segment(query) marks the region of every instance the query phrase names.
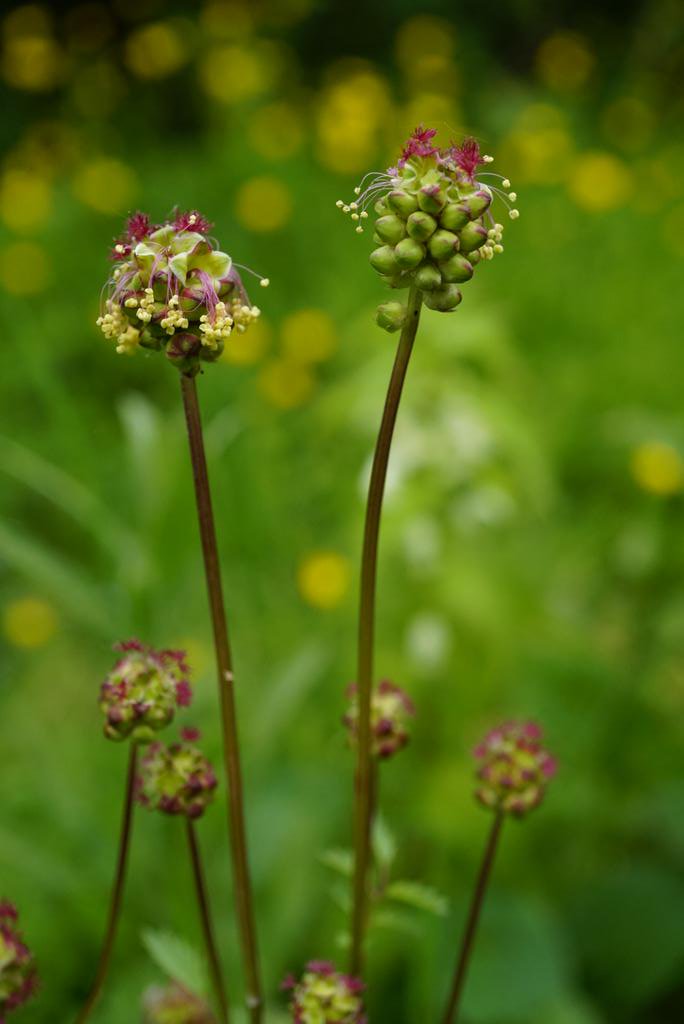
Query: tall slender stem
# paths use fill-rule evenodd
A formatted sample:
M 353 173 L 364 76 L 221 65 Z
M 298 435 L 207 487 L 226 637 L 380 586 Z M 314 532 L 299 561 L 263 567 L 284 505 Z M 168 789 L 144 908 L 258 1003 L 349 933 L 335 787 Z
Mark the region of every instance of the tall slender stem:
M 100 996 L 108 971 L 120 917 L 130 845 L 134 804 L 134 795 L 137 770 L 137 758 L 138 748 L 136 742 L 131 742 L 130 747 L 118 855 L 115 876 L 111 895 L 109 911 L 105 934 L 95 978 L 89 995 L 77 1018 L 77 1024 L 84 1024 L 88 1019 Z
M 502 811 L 497 811 L 491 828 L 481 864 L 463 936 L 451 991 L 445 1015 L 442 1024 L 455 1024 L 474 942 L 480 915 L 492 868 L 505 815 Z
M 373 809 L 371 711 L 378 539 L 389 454 L 400 400 L 419 321 L 422 299 L 421 292 L 412 285 L 408 298 L 408 315 L 401 334 L 387 393 L 373 460 L 367 501 L 363 547 L 358 634 L 358 655 L 357 678 L 359 707 L 357 757 L 355 783 L 354 844 L 355 854 L 352 895 L 352 935 L 350 969 L 353 974 L 360 974 L 363 966 L 368 899 L 368 880 Z
M 187 819 L 186 828 L 191 861 L 202 928 L 208 962 L 217 1005 L 219 1007 L 221 1024 L 228 1024 L 229 1018 L 229 1012 L 228 1001 L 214 931 L 203 865 L 196 828 L 192 820 Z
M 262 998 L 256 932 L 247 849 L 242 776 L 239 749 L 232 659 L 228 636 L 215 529 L 196 383 L 194 377 L 180 375 L 193 473 L 198 517 L 215 648 L 219 687 L 225 769 L 228 782 L 229 835 L 233 868 L 235 895 L 246 988 L 246 1000 L 251 1024 L 260 1024 L 262 1017 Z

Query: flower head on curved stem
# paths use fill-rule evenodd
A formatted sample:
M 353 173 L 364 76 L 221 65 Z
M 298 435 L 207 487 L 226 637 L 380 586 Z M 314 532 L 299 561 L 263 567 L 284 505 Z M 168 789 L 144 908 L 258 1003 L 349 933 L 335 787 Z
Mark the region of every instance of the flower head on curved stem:
M 357 978 L 338 972 L 333 964 L 327 961 L 312 961 L 307 964 L 302 978 L 298 981 L 292 977 L 286 978 L 282 985 L 283 990 L 290 990 L 292 994 L 290 1009 L 292 1016 L 292 1024 L 355 1024 L 367 1024 L 361 995 L 364 986 Z
M 475 749 L 474 754 L 479 764 L 477 775 L 479 782 L 476 792 L 477 799 L 486 807 L 518 817 L 522 817 L 541 803 L 549 781 L 556 773 L 556 760 L 541 746 L 542 730 L 536 723 L 509 721 L 490 731 Z
M 392 289 L 403 289 L 415 284 L 423 294 L 425 305 L 434 310 L 447 313 L 455 310 L 463 298 L 459 286 L 471 279 L 477 265 L 503 252 L 503 225 L 495 219 L 491 209 L 495 199 L 500 199 L 512 220 L 519 216 L 514 204 L 517 198 L 508 179 L 481 169 L 491 163 L 493 158 L 481 152 L 476 138 L 466 138 L 460 143 L 452 142 L 441 148 L 434 144 L 436 130 L 418 126 L 408 139 L 395 166 L 386 171 L 367 175 L 355 189 L 355 199 L 349 202 L 339 200 L 337 206 L 355 222 L 357 232 L 363 233 L 365 224 L 374 212 L 374 240 L 378 246 L 370 255 L 371 265 Z M 401 329 L 408 310 L 404 303 L 394 301 L 380 305 L 377 324 L 391 331 Z
M 202 816 L 214 797 L 217 784 L 217 779 L 212 765 L 195 744 L 199 732 L 193 729 L 183 729 L 182 740 L 169 745 L 156 741 L 148 746 L 140 763 L 140 771 L 136 786 L 136 799 L 142 806 L 171 815 L 183 815 L 193 820 Z
M 410 736 L 408 727 L 409 721 L 415 714 L 415 706 L 404 690 L 389 680 L 382 680 L 374 690 L 371 701 L 372 752 L 375 757 L 382 760 L 388 759 L 400 751 L 409 742 Z M 350 743 L 354 746 L 357 741 L 359 709 L 357 695 L 358 689 L 355 683 L 348 687 L 349 707 L 343 718 L 343 724 L 347 727 Z
M 18 927 L 18 914 L 16 908 L 12 903 L 2 900 L 0 904 L 0 1024 L 4 1021 L 4 1015 L 17 1009 L 28 1001 L 36 990 L 38 981 L 33 954 L 24 942 Z

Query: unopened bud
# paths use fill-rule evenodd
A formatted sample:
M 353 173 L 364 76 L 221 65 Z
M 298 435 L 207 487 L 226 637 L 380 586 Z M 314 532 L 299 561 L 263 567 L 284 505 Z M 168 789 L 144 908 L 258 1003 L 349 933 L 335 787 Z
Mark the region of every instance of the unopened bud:
M 440 264 L 440 270 L 444 281 L 450 283 L 462 283 L 468 281 L 473 275 L 474 270 L 471 260 L 472 253 L 467 258 L 460 253 L 456 253 L 446 261 Z
M 140 775 L 137 781 L 136 794 L 138 802 L 149 809 L 156 809 L 171 815 L 183 815 L 192 819 L 199 818 L 213 799 L 217 783 L 217 779 L 212 765 L 193 742 L 183 741 L 167 746 L 160 742 L 151 743 L 140 763 Z M 193 738 L 198 734 L 192 730 Z
M 394 253 L 399 267 L 406 269 L 416 268 L 422 261 L 425 255 L 425 247 L 414 239 L 406 237 L 395 246 Z
M 471 222 L 462 229 L 459 234 L 461 252 L 468 253 L 475 249 L 479 249 L 488 239 L 488 234 L 487 230 L 482 224 L 475 222 Z
M 372 266 L 377 272 L 383 275 L 391 276 L 399 272 L 400 268 L 393 246 L 385 245 L 373 251 L 370 255 L 369 259 Z
M 362 999 L 363 985 L 358 979 L 338 972 L 333 964 L 326 961 L 312 961 L 307 964 L 302 978 L 298 981 L 292 977 L 286 978 L 282 985 L 283 989 L 291 992 L 290 1012 L 292 1024 L 365 1024 L 366 1020 Z
M 460 244 L 458 235 L 444 229 L 438 229 L 430 239 L 428 243 L 428 250 L 431 256 L 437 260 L 443 260 L 448 258 L 455 252 L 459 250 Z
M 4 900 L 0 902 L 0 1020 L 4 1020 L 6 1014 L 18 1008 L 28 1001 L 36 991 L 38 982 L 33 953 L 26 945 L 18 928 L 18 914 L 14 905 Z
M 391 333 L 399 330 L 403 327 L 406 320 L 407 312 L 407 307 L 403 303 L 396 301 L 389 301 L 378 306 L 376 317 L 376 321 L 377 325 Z
M 410 215 L 406 223 L 406 229 L 410 237 L 420 242 L 425 242 L 433 233 L 437 227 L 437 222 L 433 216 L 423 211 L 418 211 Z
M 475 796 L 484 806 L 520 817 L 536 807 L 542 800 L 549 781 L 556 772 L 556 760 L 541 746 L 542 730 L 533 722 L 508 722 L 490 732 L 473 752 L 479 764 L 477 771 L 478 785 Z
M 371 696 L 371 714 L 372 748 L 373 755 L 381 759 L 387 759 L 402 749 L 409 741 L 409 721 L 415 714 L 415 706 L 403 689 L 389 680 L 383 680 L 378 685 Z M 358 727 L 358 705 L 357 688 L 354 683 L 349 689 L 350 706 L 342 721 L 348 729 L 350 743 L 356 743 Z
M 415 282 L 418 288 L 423 291 L 431 291 L 441 286 L 442 282 L 442 276 L 439 269 L 433 263 L 425 263 L 417 269 L 415 276 Z
M 405 218 L 418 209 L 418 201 L 414 195 L 402 190 L 392 190 L 387 197 L 387 202 L 390 208 L 401 216 Z
M 375 224 L 375 231 L 382 241 L 394 245 L 406 236 L 406 225 L 403 219 L 395 215 L 391 214 L 382 217 L 377 220 Z
M 443 287 L 427 293 L 425 297 L 425 304 L 431 309 L 442 312 L 449 312 L 455 309 L 459 305 L 462 300 L 462 294 L 455 284 L 448 284 Z
M 446 204 L 446 197 L 444 193 L 437 184 L 429 184 L 420 189 L 417 196 L 419 205 L 422 210 L 431 214 L 438 214 Z
M 440 223 L 442 227 L 454 232 L 458 231 L 466 225 L 471 218 L 469 210 L 461 203 L 450 203 L 445 207 L 440 216 Z

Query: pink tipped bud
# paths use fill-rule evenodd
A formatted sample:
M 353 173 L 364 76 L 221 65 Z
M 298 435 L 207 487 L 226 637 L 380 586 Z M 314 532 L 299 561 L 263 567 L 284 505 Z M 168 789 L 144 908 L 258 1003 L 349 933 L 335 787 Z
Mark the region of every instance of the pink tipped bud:
M 292 992 L 289 1008 L 291 1015 L 292 1024 L 353 1024 L 365 1024 L 366 1020 L 362 999 L 363 985 L 357 978 L 338 972 L 332 963 L 325 961 L 312 961 L 307 964 L 303 977 L 297 982 L 291 975 L 287 977 L 283 983 L 283 988 Z
M 35 992 L 37 987 L 37 976 L 33 954 L 26 945 L 17 926 L 18 916 L 16 908 L 7 901 L 0 901 L 0 1021 L 4 1021 L 4 1016 L 27 1002 Z
M 405 691 L 389 680 L 382 680 L 372 694 L 371 706 L 372 751 L 374 756 L 380 759 L 386 759 L 394 755 L 408 743 L 410 736 L 408 728 L 409 719 L 415 716 L 415 707 Z M 348 730 L 350 742 L 355 744 L 358 731 L 358 708 L 357 687 L 354 685 L 349 688 L 350 704 L 343 721 Z
M 508 722 L 492 730 L 476 748 L 473 754 L 479 762 L 477 773 L 479 783 L 475 796 L 484 806 L 521 817 L 540 804 L 544 796 L 548 782 L 556 772 L 556 761 L 541 745 L 542 729 L 535 723 Z
M 150 742 L 155 733 L 172 721 L 177 707 L 189 705 L 191 698 L 191 688 L 186 676 L 189 670 L 183 652 L 168 650 L 158 651 L 135 640 L 116 645 L 122 656 L 102 684 L 100 692 L 100 707 L 105 717 L 105 737 L 114 740 L 132 739 L 141 742 Z
M 211 763 L 193 743 L 187 740 L 167 746 L 160 742 L 152 743 L 147 749 L 141 763 L 136 789 L 136 798 L 140 804 L 151 810 L 159 810 L 170 815 L 184 815 L 192 819 L 200 818 L 213 799 L 217 785 L 217 779 Z M 185 734 L 190 733 L 198 735 L 198 730 L 184 730 Z

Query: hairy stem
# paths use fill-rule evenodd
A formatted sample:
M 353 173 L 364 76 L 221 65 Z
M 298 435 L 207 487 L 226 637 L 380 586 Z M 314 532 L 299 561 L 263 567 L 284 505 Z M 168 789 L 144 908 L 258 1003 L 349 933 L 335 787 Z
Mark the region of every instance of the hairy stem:
M 246 1000 L 251 1024 L 260 1024 L 262 1017 L 262 997 L 256 933 L 247 849 L 242 776 L 239 749 L 232 660 L 227 628 L 211 498 L 197 391 L 194 377 L 181 374 L 181 384 L 192 465 L 199 525 L 213 632 L 218 675 L 225 769 L 228 783 L 229 836 L 233 869 L 235 896 L 246 988 Z
M 480 867 L 464 932 L 449 1000 L 442 1024 L 455 1024 L 476 934 L 479 919 L 493 864 L 504 819 L 504 812 L 498 811 L 493 821 Z
M 77 1024 L 81 1024 L 88 1020 L 100 996 L 107 976 L 119 922 L 129 853 L 134 805 L 134 794 L 137 769 L 137 760 L 138 748 L 136 742 L 130 742 L 129 756 L 116 870 L 111 895 L 109 911 L 104 940 L 101 949 L 96 975 L 89 995 L 77 1018 Z
M 190 855 L 203 934 L 211 979 L 220 1016 L 220 1024 L 228 1024 L 229 1018 L 229 1012 L 228 1001 L 214 931 L 203 865 L 196 828 L 192 820 L 187 819 L 186 826 Z
M 373 808 L 371 710 L 378 539 L 389 454 L 400 400 L 419 321 L 422 299 L 421 292 L 414 287 L 409 291 L 407 320 L 402 330 L 387 392 L 383 414 L 374 454 L 367 501 L 362 559 L 358 638 L 357 684 L 358 688 L 358 738 L 355 783 L 354 842 L 355 859 L 352 888 L 352 935 L 350 969 L 353 974 L 361 974 L 363 967 L 365 934 L 367 921 L 368 885 Z

